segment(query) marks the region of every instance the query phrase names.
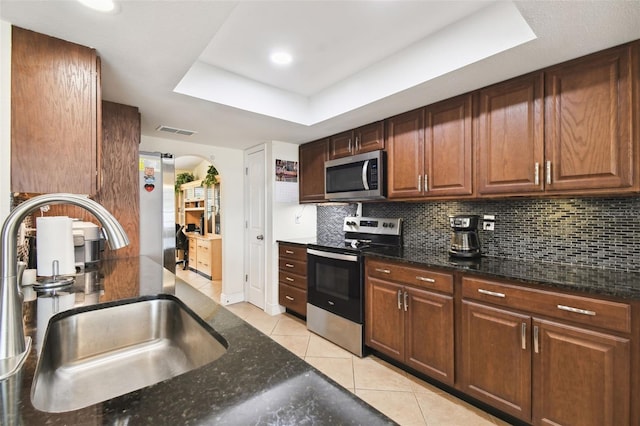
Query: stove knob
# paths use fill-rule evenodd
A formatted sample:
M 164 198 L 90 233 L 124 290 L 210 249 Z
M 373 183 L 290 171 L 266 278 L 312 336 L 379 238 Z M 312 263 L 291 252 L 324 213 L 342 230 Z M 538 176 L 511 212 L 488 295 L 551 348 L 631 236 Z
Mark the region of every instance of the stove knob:
M 389 223 L 388 226 L 390 228 L 394 228 L 394 224 L 393 223 Z
M 348 221 L 345 223 L 349 226 L 354 226 L 357 224 L 353 221 Z
M 387 228 L 389 225 L 390 224 L 384 223 L 383 224 L 383 228 Z

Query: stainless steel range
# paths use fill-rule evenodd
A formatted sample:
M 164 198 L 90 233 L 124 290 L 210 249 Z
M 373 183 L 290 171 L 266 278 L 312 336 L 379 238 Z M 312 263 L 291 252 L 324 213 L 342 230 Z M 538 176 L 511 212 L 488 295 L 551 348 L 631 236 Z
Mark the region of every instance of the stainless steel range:
M 389 250 L 399 250 L 402 246 L 402 219 L 362 217 L 345 217 L 343 226 L 344 240 L 337 244 L 312 244 L 307 247 L 308 273 L 307 328 L 359 356 L 363 356 L 364 350 L 364 253 Z

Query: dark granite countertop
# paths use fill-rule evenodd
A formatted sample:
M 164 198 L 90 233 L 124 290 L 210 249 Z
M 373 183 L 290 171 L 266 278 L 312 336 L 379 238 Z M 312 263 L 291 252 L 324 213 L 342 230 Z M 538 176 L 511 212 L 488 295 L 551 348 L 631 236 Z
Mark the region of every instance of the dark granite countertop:
M 491 257 L 482 257 L 476 260 L 455 259 L 451 257 L 445 251 L 432 251 L 406 247 L 399 249 L 374 249 L 365 252 L 365 256 L 394 260 L 425 267 L 433 267 L 479 275 L 494 278 L 507 279 L 516 283 L 520 283 L 561 290 L 611 297 L 634 300 L 640 300 L 640 273 L 606 269 L 585 267 Z M 306 240 L 306 244 L 334 247 L 342 242 Z M 292 243 L 304 244 L 293 239 Z M 288 239 L 280 242 L 290 242 Z
M 79 278 L 74 287 L 76 291 L 76 306 L 100 302 L 107 302 L 161 293 L 174 294 L 216 330 L 229 344 L 227 352 L 217 360 L 200 368 L 165 381 L 98 404 L 72 412 L 54 414 L 38 411 L 31 405 L 30 390 L 37 360 L 35 344 L 36 336 L 35 301 L 25 303 L 27 331 L 34 341 L 29 357 L 19 373 L 0 383 L 1 405 L 0 425 L 98 425 L 133 424 L 166 425 L 170 424 L 193 425 L 264 425 L 360 424 L 365 425 L 395 424 L 392 421 L 325 376 L 314 368 L 227 310 L 147 258 L 131 258 L 103 262 L 99 270 L 91 272 L 101 278 L 95 281 L 89 273 Z

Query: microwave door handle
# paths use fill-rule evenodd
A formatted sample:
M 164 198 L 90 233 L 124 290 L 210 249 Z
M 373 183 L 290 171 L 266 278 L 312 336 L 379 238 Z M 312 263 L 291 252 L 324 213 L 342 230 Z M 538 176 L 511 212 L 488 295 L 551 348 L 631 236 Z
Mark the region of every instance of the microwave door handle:
M 363 165 L 362 172 L 362 181 L 364 190 L 369 190 L 368 179 L 369 160 L 365 160 Z

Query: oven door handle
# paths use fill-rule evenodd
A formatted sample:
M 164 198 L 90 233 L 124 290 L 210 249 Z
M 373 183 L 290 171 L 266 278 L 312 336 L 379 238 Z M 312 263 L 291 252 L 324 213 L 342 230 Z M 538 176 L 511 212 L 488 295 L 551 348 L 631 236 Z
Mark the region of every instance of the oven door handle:
M 325 258 L 328 258 L 353 262 L 358 262 L 358 256 L 356 255 L 343 254 L 339 253 L 328 252 L 312 249 L 307 249 L 307 254 Z

